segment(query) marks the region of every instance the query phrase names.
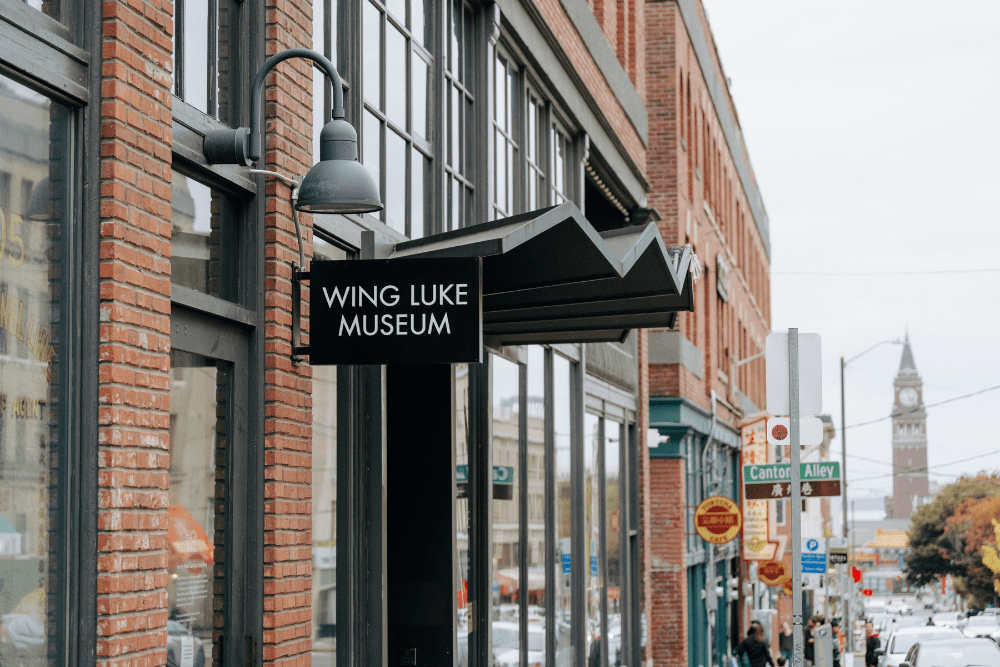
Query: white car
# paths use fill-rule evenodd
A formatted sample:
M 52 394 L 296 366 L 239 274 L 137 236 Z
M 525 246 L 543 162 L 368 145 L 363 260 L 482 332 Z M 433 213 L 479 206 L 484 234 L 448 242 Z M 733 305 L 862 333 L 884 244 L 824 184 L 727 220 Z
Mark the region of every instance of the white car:
M 963 631 L 965 637 L 980 637 L 991 638 L 993 634 L 1000 630 L 1000 618 L 994 615 L 978 615 L 968 619 Z
M 946 627 L 923 626 L 921 627 L 902 627 L 895 630 L 889 635 L 881 647 L 875 651 L 878 656 L 878 667 L 898 667 L 905 657 L 910 648 L 917 642 L 932 639 L 961 638 L 962 634 L 959 630 Z
M 519 624 L 514 622 L 498 621 L 492 624 L 493 638 L 493 662 L 495 667 L 516 667 L 520 665 L 519 635 Z M 527 667 L 545 667 L 545 635 L 544 628 L 538 627 L 528 627 L 528 658 Z
M 946 626 L 960 629 L 965 626 L 965 617 L 962 613 L 953 611 L 951 612 L 940 612 L 933 615 L 932 619 L 935 626 Z

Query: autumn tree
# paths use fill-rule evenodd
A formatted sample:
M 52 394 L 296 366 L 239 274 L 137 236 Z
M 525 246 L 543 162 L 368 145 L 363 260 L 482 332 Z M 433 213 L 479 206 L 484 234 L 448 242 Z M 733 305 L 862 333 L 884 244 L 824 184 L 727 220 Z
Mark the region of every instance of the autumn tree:
M 997 497 L 1000 493 L 1000 474 L 981 475 L 974 477 L 964 477 L 946 486 L 931 503 L 919 507 L 912 517 L 909 535 L 909 546 L 906 557 L 908 583 L 915 586 L 932 584 L 947 575 L 963 578 L 968 577 L 973 557 L 965 550 L 968 543 L 966 533 L 973 524 L 968 523 L 964 530 L 962 520 L 949 521 L 966 502 L 974 502 Z M 981 565 L 981 553 L 974 558 Z M 964 512 L 972 509 L 970 504 L 964 506 Z
M 1000 571 L 1000 559 L 997 555 L 998 525 L 1000 518 L 1000 494 L 979 498 L 968 498 L 958 505 L 953 516 L 947 520 L 946 533 L 954 534 L 953 541 L 964 544 L 964 550 L 961 559 L 964 565 L 963 584 L 972 604 L 982 608 L 992 603 L 1000 585 L 998 578 Z

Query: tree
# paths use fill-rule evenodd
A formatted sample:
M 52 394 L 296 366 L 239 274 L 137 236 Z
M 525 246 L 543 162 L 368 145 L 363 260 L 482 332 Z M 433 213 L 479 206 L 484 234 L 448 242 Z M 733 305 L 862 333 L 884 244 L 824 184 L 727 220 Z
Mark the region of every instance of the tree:
M 946 531 L 955 534 L 964 545 L 964 552 L 961 559 L 966 570 L 963 576 L 964 589 L 972 604 L 979 607 L 984 607 L 991 603 L 1000 588 L 1000 583 L 995 576 L 1000 573 L 1000 558 L 997 554 L 997 541 L 1000 541 L 1000 494 L 981 498 L 967 498 L 957 507 L 954 515 L 948 519 Z
M 971 559 L 966 550 L 966 534 L 957 523 L 949 526 L 948 520 L 954 516 L 962 503 L 968 500 L 976 501 L 997 496 L 1000 492 L 1000 475 L 995 474 L 981 474 L 975 477 L 964 477 L 945 487 L 932 502 L 919 508 L 912 517 L 907 556 L 907 580 L 911 585 L 920 586 L 934 583 L 942 576 L 951 575 L 963 578 L 967 576 Z

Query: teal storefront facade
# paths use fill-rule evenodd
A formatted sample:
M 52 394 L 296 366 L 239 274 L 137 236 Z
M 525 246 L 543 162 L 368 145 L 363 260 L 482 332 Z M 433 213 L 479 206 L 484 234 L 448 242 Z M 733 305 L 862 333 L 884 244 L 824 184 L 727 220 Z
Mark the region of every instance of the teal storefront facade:
M 711 545 L 698 536 L 694 527 L 694 513 L 699 503 L 707 497 L 723 496 L 738 502 L 738 480 L 740 437 L 738 422 L 729 423 L 684 397 L 650 397 L 650 427 L 659 433 L 660 445 L 650 448 L 650 459 L 675 459 L 681 464 L 683 487 L 668 491 L 677 494 L 676 498 L 667 500 L 684 506 L 685 525 L 668 527 L 667 531 L 684 529 L 684 565 L 686 572 L 687 657 L 688 667 L 704 667 L 728 665 L 742 634 L 739 618 L 739 599 L 735 599 L 741 568 L 738 539 L 722 545 Z

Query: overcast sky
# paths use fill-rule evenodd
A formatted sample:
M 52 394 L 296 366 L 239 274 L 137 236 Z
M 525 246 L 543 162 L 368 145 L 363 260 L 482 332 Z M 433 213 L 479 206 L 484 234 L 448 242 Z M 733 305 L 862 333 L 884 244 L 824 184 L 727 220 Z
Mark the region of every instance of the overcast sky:
M 1000 84 L 1000 1 L 808 0 L 705 0 L 714 36 L 731 89 L 754 170 L 770 220 L 773 331 L 794 327 L 823 336 L 824 409 L 840 428 L 840 356 L 850 358 L 880 341 L 901 338 L 908 330 L 927 405 L 1000 384 Z M 891 494 L 891 467 L 851 456 L 891 461 L 891 421 L 853 428 L 849 426 L 889 415 L 893 399 L 892 382 L 900 363 L 901 346 L 883 345 L 854 361 L 846 372 L 848 477 L 853 499 Z M 1000 468 L 1000 390 L 928 409 L 929 464 L 933 480 L 946 483 L 960 474 Z M 865 272 L 917 272 L 910 275 L 859 275 Z M 839 437 L 832 444 L 839 459 Z M 824 271 L 838 275 L 800 275 Z

